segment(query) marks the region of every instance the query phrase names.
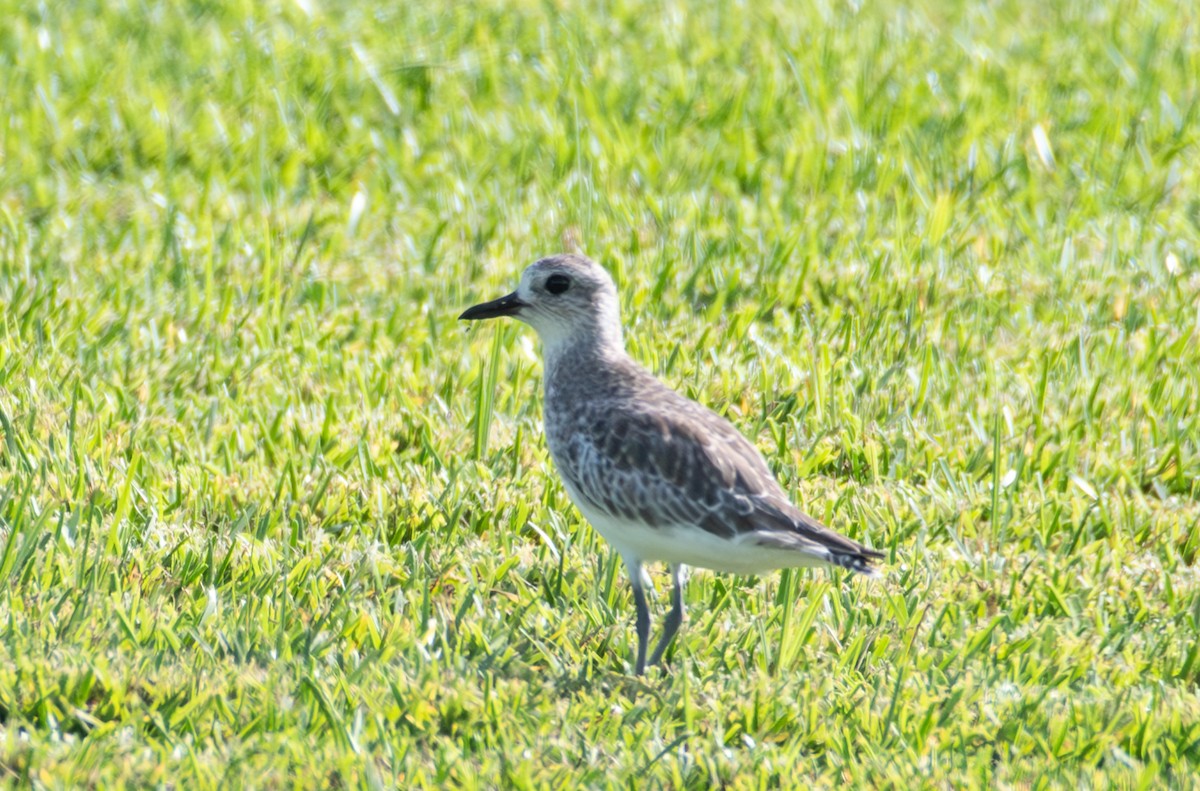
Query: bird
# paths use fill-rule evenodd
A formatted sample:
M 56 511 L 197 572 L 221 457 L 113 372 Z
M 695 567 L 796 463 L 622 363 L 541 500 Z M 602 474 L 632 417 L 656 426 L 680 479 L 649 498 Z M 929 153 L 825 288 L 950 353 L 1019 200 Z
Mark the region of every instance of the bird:
M 543 362 L 543 422 L 547 446 L 571 502 L 622 558 L 630 579 L 636 611 L 637 652 L 634 664 L 636 675 L 645 674 L 651 621 L 646 592 L 650 584 L 643 566 L 649 563 L 667 563 L 672 579 L 671 605 L 649 664 L 658 665 L 684 620 L 685 567 L 753 575 L 788 567 L 839 567 L 874 578 L 885 554 L 835 532 L 794 505 L 778 483 L 759 450 L 724 417 L 668 387 L 626 353 L 616 285 L 606 269 L 582 254 L 568 253 L 544 257 L 524 269 L 515 292 L 468 308 L 458 317 L 465 322 L 509 316 L 531 326 L 540 338 Z

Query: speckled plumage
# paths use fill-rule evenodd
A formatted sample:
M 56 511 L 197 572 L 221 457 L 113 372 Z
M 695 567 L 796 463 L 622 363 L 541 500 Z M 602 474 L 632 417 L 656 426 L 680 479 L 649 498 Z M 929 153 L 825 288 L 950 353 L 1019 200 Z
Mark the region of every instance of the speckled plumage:
M 870 560 L 880 555 L 828 529 L 790 503 L 755 447 L 719 415 L 667 388 L 629 358 L 562 356 L 546 371 L 544 417 L 548 446 L 572 498 L 585 514 L 623 521 L 647 531 L 668 528 L 699 528 L 712 537 L 730 542 L 732 551 L 739 543 L 771 549 L 771 553 L 752 553 L 744 558 L 729 550 L 705 562 L 697 562 L 684 539 L 665 554 L 637 553 L 637 546 L 617 548 L 639 554 L 642 561 L 682 562 L 723 571 L 753 572 L 819 561 L 869 573 Z
M 571 499 L 590 522 L 619 551 L 628 566 L 638 604 L 639 672 L 644 668 L 648 620 L 642 589 L 642 562 L 661 561 L 672 565 L 676 583 L 673 607 L 664 636 L 650 662 L 657 662 L 682 618 L 680 565 L 692 565 L 723 571 L 754 573 L 782 567 L 834 565 L 873 575 L 872 564 L 884 555 L 832 531 L 794 506 L 774 478 L 759 451 L 724 418 L 668 388 L 625 353 L 615 287 L 605 270 L 582 255 L 561 255 L 540 260 L 525 270 L 519 289 L 507 297 L 467 310 L 464 319 L 511 315 L 534 326 L 543 340 L 545 398 L 544 417 L 547 443 Z

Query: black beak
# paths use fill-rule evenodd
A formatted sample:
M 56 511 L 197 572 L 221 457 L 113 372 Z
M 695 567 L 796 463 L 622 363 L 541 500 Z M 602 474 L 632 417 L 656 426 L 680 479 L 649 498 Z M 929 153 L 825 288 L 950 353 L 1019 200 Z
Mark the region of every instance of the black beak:
M 459 316 L 459 320 L 477 320 L 488 319 L 503 316 L 511 316 L 517 314 L 521 308 L 527 304 L 519 299 L 516 292 L 510 294 L 497 299 L 470 307 Z

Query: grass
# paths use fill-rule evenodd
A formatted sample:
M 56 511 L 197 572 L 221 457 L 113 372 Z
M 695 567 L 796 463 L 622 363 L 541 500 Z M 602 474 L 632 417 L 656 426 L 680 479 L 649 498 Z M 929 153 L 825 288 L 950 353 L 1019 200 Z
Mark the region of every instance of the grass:
M 181 3 L 164 0 L 37 5 L 0 0 L 0 772 L 6 784 L 40 786 L 561 786 L 1190 787 L 1200 768 L 1200 383 L 1200 15 L 1186 2 L 714 3 Z M 687 592 L 688 618 L 663 675 L 631 677 L 632 607 L 623 569 L 568 502 L 541 441 L 536 341 L 515 325 L 472 331 L 454 321 L 462 307 L 504 293 L 539 254 L 578 247 L 605 263 L 621 285 L 631 353 L 676 387 L 723 412 L 756 441 L 798 503 L 843 531 L 889 552 L 885 582 L 803 571 L 758 579 L 696 573 Z

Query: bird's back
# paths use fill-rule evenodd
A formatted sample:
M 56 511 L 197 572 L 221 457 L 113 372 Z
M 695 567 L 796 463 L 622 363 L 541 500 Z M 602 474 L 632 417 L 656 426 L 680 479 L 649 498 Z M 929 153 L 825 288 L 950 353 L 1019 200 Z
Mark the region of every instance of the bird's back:
M 593 358 L 561 358 L 547 369 L 544 414 L 548 445 L 573 500 L 596 527 L 616 544 L 641 541 L 643 559 L 670 561 L 736 571 L 756 571 L 775 567 L 829 563 L 869 573 L 871 560 L 881 555 L 826 528 L 791 504 L 757 449 L 723 417 L 667 387 L 624 354 Z

